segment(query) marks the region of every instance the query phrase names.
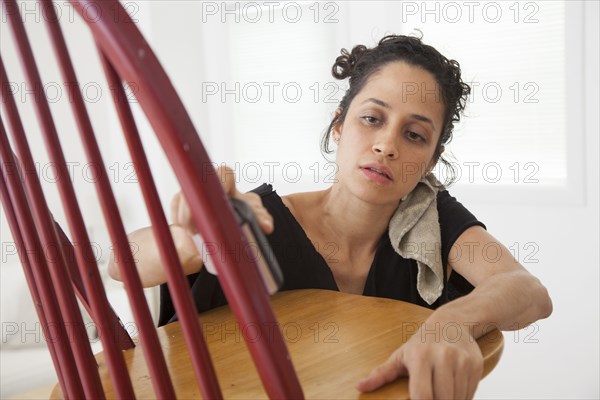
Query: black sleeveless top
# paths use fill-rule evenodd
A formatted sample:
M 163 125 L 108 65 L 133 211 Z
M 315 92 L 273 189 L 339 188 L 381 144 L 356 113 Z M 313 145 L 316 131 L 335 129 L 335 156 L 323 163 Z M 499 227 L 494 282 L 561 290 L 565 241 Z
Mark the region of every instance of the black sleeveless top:
M 283 290 L 302 289 L 316 289 L 339 290 L 334 279 L 332 272 L 325 259 L 334 260 L 337 249 L 335 242 L 312 244 L 305 232 L 270 184 L 264 184 L 252 191 L 261 196 L 263 204 L 274 218 L 274 231 L 267 238 L 280 265 L 284 276 Z M 365 285 L 363 295 L 401 300 L 434 309 L 447 302 L 470 292 L 474 288 L 462 276 L 453 271 L 440 296 L 432 305 L 427 304 L 420 296 L 417 290 L 417 266 L 416 261 L 402 257 L 393 250 L 387 230 L 380 239 L 376 251 Z M 476 225 L 486 227 L 445 190 L 438 193 L 437 204 L 441 234 L 441 253 L 445 277 L 449 252 L 456 239 L 468 228 Z M 228 303 L 216 276 L 212 275 L 202 268 L 200 272 L 187 276 L 193 295 L 199 313 Z M 162 284 L 161 291 L 159 327 L 176 319 L 174 308 L 167 284 Z M 316 246 L 322 251 L 323 256 L 318 252 Z

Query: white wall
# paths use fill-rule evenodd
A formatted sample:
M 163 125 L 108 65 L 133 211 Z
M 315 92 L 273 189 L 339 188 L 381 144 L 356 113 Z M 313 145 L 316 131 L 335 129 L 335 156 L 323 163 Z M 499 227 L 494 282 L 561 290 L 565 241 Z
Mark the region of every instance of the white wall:
M 534 200 L 489 202 L 472 187 L 458 185 L 452 191 L 479 219 L 485 222 L 490 232 L 508 246 L 519 249 L 521 262 L 548 287 L 554 303 L 554 315 L 522 331 L 505 333 L 505 351 L 498 367 L 480 385 L 477 398 L 598 398 L 599 352 L 598 346 L 599 306 L 598 245 L 599 241 L 599 179 L 598 70 L 598 2 L 584 2 L 584 71 L 569 71 L 567 83 L 575 81 L 577 76 L 583 76 L 585 91 L 567 99 L 569 104 L 582 104 L 584 119 L 582 125 L 583 132 L 568 132 L 579 145 L 569 149 L 569 156 L 584 163 L 572 198 L 554 202 L 541 198 L 542 190 L 538 192 L 539 201 Z M 205 76 L 214 77 L 219 71 L 219 57 L 225 57 L 226 51 L 222 48 L 227 38 L 208 35 L 214 20 L 202 25 L 199 17 L 204 9 L 201 3 L 192 1 L 172 2 L 153 1 L 133 3 L 139 23 L 171 77 L 215 161 L 229 160 L 228 149 L 233 138 L 231 117 L 224 105 L 204 103 L 199 93 Z M 398 22 L 392 12 L 382 15 L 368 2 L 352 2 L 339 6 L 353 22 L 337 30 L 335 42 L 338 48 L 363 41 L 365 35 L 376 37 L 395 27 Z M 131 195 L 133 185 L 127 185 L 120 181 L 118 197 L 130 229 L 146 224 L 147 217 L 136 212 Z M 126 162 L 123 147 L 113 134 L 108 132 L 109 142 L 103 149 L 109 162 Z M 167 202 L 177 186 L 168 169 L 157 168 L 163 201 Z M 107 105 L 97 110 L 100 129 L 116 129 L 116 121 L 109 115 Z M 5 64 L 14 64 L 5 45 L 6 25 L 2 22 L 2 51 Z M 283 131 L 280 139 L 272 143 L 274 153 L 294 139 Z M 315 189 L 304 184 L 293 186 L 281 181 L 280 192 Z M 12 242 L 3 214 L 1 220 L 1 240 L 4 245 Z M 2 271 L 18 262 L 16 256 L 2 257 Z M 148 145 L 158 161 L 163 156 L 155 142 L 149 139 Z M 335 105 L 322 104 L 324 117 L 328 115 Z M 80 68 L 95 71 L 95 59 Z M 44 34 L 34 27 L 36 40 L 43 41 Z M 93 217 L 91 224 L 95 232 L 99 230 L 97 217 Z M 537 262 L 525 258 L 534 249 Z M 79 36 L 85 37 L 85 30 L 73 26 Z M 330 65 L 337 53 L 333 53 L 325 64 Z M 208 49 L 212 59 L 202 54 L 202 49 Z M 86 197 L 84 183 L 80 177 L 81 191 Z M 106 240 L 100 233 L 98 241 Z M 7 280 L 2 272 L 3 285 Z M 80 152 L 73 146 L 75 155 Z

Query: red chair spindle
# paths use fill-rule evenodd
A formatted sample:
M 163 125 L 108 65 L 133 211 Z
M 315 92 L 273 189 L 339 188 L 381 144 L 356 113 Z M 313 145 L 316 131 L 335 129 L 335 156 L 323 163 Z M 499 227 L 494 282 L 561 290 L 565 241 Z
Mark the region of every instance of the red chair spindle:
M 159 343 L 158 338 L 135 266 L 125 231 L 120 218 L 117 207 L 97 144 L 91 130 L 80 130 L 84 146 L 89 162 L 97 168 L 97 178 L 95 183 L 103 213 L 108 225 L 110 235 L 117 251 L 123 262 L 119 263 L 121 267 L 128 296 L 140 333 L 142 349 L 150 365 L 150 372 L 157 396 L 164 398 L 173 398 L 175 394 Z M 70 210 L 71 199 L 75 198 L 70 181 L 67 185 L 68 173 L 56 131 L 47 102 L 43 101 L 35 101 L 36 108 L 50 157 L 57 167 L 60 175 L 66 179 L 59 179 L 61 199 L 66 210 Z M 17 41 L 22 63 L 32 87 L 41 87 L 41 82 L 19 13 L 14 0 L 7 0 L 3 3 L 14 9 L 7 13 Z M 97 377 L 97 372 L 92 362 L 81 364 L 80 375 L 92 369 Z M 63 274 L 60 284 L 63 290 L 69 274 Z M 78 124 L 81 124 L 81 114 L 77 113 Z M 75 356 L 80 357 L 85 353 L 76 351 Z M 75 310 L 65 310 L 70 315 Z M 85 393 L 89 397 L 98 397 L 94 395 Z M 83 323 L 78 325 L 83 328 Z
M 34 288 L 32 292 L 40 320 L 43 324 L 44 334 L 47 341 L 55 350 L 53 361 L 55 365 L 62 389 L 68 398 L 82 398 L 84 394 L 78 375 L 78 371 L 70 344 L 65 322 L 62 316 L 50 275 L 42 244 L 39 239 L 38 232 L 31 211 L 31 207 L 22 185 L 21 178 L 18 174 L 4 125 L 0 123 L 0 164 L 2 168 L 3 179 L 7 185 L 6 191 L 9 197 L 3 198 L 4 208 L 8 209 L 8 204 L 13 204 L 18 225 L 23 233 L 24 245 L 21 249 L 21 258 L 28 260 L 31 267 L 30 273 L 24 268 L 26 278 L 29 286 Z M 11 120 L 19 119 L 8 106 L 7 114 Z M 30 181 L 35 179 L 28 177 L 35 169 L 30 169 L 21 176 Z M 0 63 L 2 75 L 0 82 L 6 83 L 3 64 L 0 58 Z M 3 102 L 7 104 L 5 90 L 3 90 Z M 39 298 L 34 298 L 37 291 Z
M 19 223 L 10 199 L 7 187 L 8 185 L 5 178 L 5 174 L 16 174 L 19 180 L 23 179 L 15 157 L 13 157 L 13 164 L 5 164 L 2 157 L 2 172 L 0 175 L 0 197 L 11 231 L 11 233 L 17 247 L 20 260 L 33 302 L 42 327 L 47 330 L 48 322 L 38 288 L 35 283 L 34 272 L 28 258 L 28 248 L 25 243 L 25 240 L 21 234 L 21 227 Z M 63 393 L 68 393 L 64 384 L 65 381 L 61 369 L 55 341 L 51 340 L 46 341 L 57 375 Z M 32 220 L 31 215 L 28 217 Z M 1 117 L 0 124 L 2 124 Z
M 100 55 L 104 69 L 113 97 L 115 105 L 135 168 L 149 213 L 154 234 L 157 239 L 160 255 L 165 268 L 175 307 L 179 318 L 195 372 L 203 397 L 207 399 L 220 399 L 222 396 L 214 369 L 198 319 L 194 302 L 189 289 L 188 281 L 184 275 L 179 259 L 150 169 L 140 136 L 124 90 L 119 78 L 111 64 L 100 50 Z

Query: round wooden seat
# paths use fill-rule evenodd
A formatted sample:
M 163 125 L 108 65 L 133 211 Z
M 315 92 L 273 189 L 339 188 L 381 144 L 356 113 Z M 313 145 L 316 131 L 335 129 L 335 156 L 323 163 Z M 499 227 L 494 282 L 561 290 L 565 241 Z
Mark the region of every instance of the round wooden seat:
M 416 305 L 388 299 L 360 296 L 331 291 L 309 289 L 282 292 L 273 296 L 272 302 L 279 324 L 271 328 L 281 330 L 288 347 L 306 399 L 408 398 L 408 378 L 402 378 L 371 393 L 362 394 L 355 389 L 356 383 L 368 374 L 372 368 L 386 360 L 392 352 L 411 337 L 432 311 Z M 270 340 L 258 336 L 259 330 L 254 326 L 239 326 L 228 307 L 222 307 L 199 315 L 204 334 L 215 366 L 224 397 L 252 399 L 267 398 L 242 336 L 243 331 L 252 340 Z M 157 329 L 178 398 L 201 398 L 179 324 L 176 322 Z M 137 347 L 124 352 L 137 398 L 155 398 L 141 348 Z M 477 340 L 484 357 L 484 375 L 488 374 L 498 362 L 503 348 L 503 335 L 495 329 Z M 461 327 L 456 323 L 426 334 L 455 340 L 458 334 L 466 334 L 468 326 Z M 114 398 L 103 356 L 101 352 L 97 356 L 107 398 Z M 61 398 L 57 385 L 53 398 Z

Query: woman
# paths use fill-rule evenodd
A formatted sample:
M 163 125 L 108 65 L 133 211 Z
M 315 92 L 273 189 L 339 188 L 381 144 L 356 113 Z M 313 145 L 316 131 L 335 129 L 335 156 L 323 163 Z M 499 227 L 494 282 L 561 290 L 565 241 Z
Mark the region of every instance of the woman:
M 370 391 L 403 375 L 410 375 L 409 389 L 411 398 L 472 398 L 482 373 L 483 359 L 475 340 L 482 335 L 485 327 L 495 326 L 501 329 L 518 329 L 551 314 L 552 304 L 545 288 L 514 259 L 508 249 L 497 242 L 477 219 L 441 187 L 435 198 L 439 225 L 441 239 L 441 255 L 446 281 L 442 292 L 434 302 L 425 302 L 416 288 L 418 271 L 415 260 L 402 258 L 393 248 L 388 233 L 391 219 L 401 203 L 430 173 L 442 155 L 445 145 L 451 140 L 454 123 L 459 121 L 471 88 L 462 81 L 458 63 L 446 58 L 418 38 L 392 35 L 384 38 L 372 49 L 357 45 L 350 53 L 343 49 L 331 71 L 337 79 L 349 78 L 349 88 L 341 102 L 323 140 L 324 151 L 328 153 L 331 140 L 336 146 L 337 173 L 335 182 L 329 189 L 279 197 L 268 184 L 242 195 L 236 190 L 231 169 L 220 170 L 226 193 L 250 203 L 282 267 L 285 282 L 283 289 L 318 288 L 405 300 L 435 309 L 420 330 L 431 332 L 448 322 L 469 328 L 453 343 L 437 340 L 435 335 L 416 334 L 358 384 L 359 391 Z M 172 201 L 172 231 L 183 267 L 189 278 L 199 312 L 224 304 L 225 299 L 216 279 L 203 268 L 201 258 L 191 238 L 195 230 L 188 208 L 180 193 Z M 130 240 L 139 244 L 138 267 L 144 286 L 163 284 L 166 279 L 160 264 L 151 230 L 146 228 L 130 234 Z M 161 323 L 167 322 L 174 314 L 167 287 L 161 286 Z M 492 263 L 481 250 L 492 244 L 502 251 Z M 120 280 L 118 268 L 110 264 L 110 275 Z M 469 256 L 454 257 L 450 254 L 462 254 L 470 248 Z

